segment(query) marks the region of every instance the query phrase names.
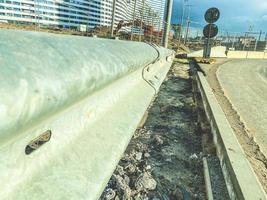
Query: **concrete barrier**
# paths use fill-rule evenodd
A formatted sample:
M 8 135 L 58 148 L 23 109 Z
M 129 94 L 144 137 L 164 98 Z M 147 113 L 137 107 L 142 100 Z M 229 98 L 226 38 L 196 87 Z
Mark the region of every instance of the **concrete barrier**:
M 210 57 L 215 58 L 226 58 L 226 47 L 224 46 L 215 46 L 217 47 L 212 47 L 211 49 L 211 53 Z M 203 50 L 198 50 L 200 51 L 195 51 L 191 53 L 190 53 L 186 56 L 195 58 L 199 57 L 203 57 Z
M 248 51 L 248 53 L 247 58 L 260 59 L 264 59 L 264 56 L 265 52 L 260 52 L 252 51 Z
M 245 59 L 243 58 L 252 59 L 267 59 L 267 56 L 265 52 L 249 51 L 227 51 L 227 58 L 240 58 Z
M 231 127 L 226 118 L 213 93 L 206 79 L 202 73 L 198 72 L 196 78 L 197 85 L 202 97 L 203 103 L 207 118 L 211 126 L 211 130 L 213 134 L 213 139 L 216 146 L 217 152 L 217 156 L 219 157 L 225 180 L 227 184 L 227 188 L 231 199 L 260 200 L 267 199 L 263 189 L 258 180 L 254 172 L 246 158 L 246 156 L 241 147 Z
M 137 126 L 168 71 L 172 60 L 172 51 L 142 43 L 71 36 L 9 30 L 0 30 L 0 91 L 1 95 L 0 102 L 0 199 L 97 199 L 101 193 L 110 177 Z
M 247 51 L 227 51 L 227 58 L 247 58 Z

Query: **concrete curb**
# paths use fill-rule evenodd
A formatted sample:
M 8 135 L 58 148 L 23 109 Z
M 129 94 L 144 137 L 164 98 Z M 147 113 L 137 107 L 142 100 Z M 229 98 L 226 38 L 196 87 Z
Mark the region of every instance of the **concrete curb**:
M 199 92 L 200 91 L 203 102 L 204 108 L 208 119 L 211 126 L 211 130 L 213 135 L 214 142 L 216 146 L 217 152 L 227 186 L 228 191 L 231 199 L 235 199 L 260 200 L 267 199 L 266 195 L 255 174 L 249 163 L 246 158 L 245 154 L 224 114 L 215 97 L 206 79 L 202 73 L 198 72 L 196 78 Z

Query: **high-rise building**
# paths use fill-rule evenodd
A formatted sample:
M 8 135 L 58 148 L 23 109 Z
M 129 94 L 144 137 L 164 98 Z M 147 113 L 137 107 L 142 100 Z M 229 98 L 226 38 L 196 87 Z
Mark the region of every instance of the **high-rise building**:
M 112 4 L 113 0 L 92 0 L 88 1 L 84 0 L 0 0 L 0 20 L 6 20 L 10 22 L 17 21 L 15 22 L 33 23 L 45 25 L 53 25 L 61 27 L 77 27 L 80 25 L 87 25 L 90 27 L 94 27 L 98 25 L 109 26 L 111 22 Z
M 0 20 L 4 20 L 9 22 L 32 23 L 43 25 L 55 26 L 69 28 L 77 28 L 82 25 L 87 25 L 88 28 L 93 28 L 96 26 L 111 26 L 112 8 L 113 0 L 0 0 Z M 136 1 L 135 19 L 143 19 L 143 21 L 147 21 L 152 20 L 151 16 L 152 10 L 157 18 L 163 19 L 164 15 L 165 5 L 166 0 L 116 0 L 115 23 L 116 26 L 120 20 L 131 21 L 133 18 L 134 5 Z M 143 12 L 143 17 L 141 16 Z

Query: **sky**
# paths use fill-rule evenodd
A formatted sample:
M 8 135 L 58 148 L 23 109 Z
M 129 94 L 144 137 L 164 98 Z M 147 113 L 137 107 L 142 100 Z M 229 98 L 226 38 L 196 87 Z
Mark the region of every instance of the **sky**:
M 219 20 L 215 23 L 218 25 L 220 31 L 228 31 L 229 33 L 242 32 L 248 31 L 250 25 L 253 27 L 253 31 L 257 32 L 261 30 L 266 33 L 267 29 L 267 0 L 188 0 L 187 4 L 192 5 L 191 10 L 191 18 L 193 27 L 203 27 L 206 23 L 204 19 L 204 14 L 207 9 L 211 7 L 216 7 L 220 10 L 221 16 Z M 172 23 L 180 23 L 181 19 L 182 11 L 182 0 L 173 0 Z M 187 18 L 187 10 L 185 15 Z

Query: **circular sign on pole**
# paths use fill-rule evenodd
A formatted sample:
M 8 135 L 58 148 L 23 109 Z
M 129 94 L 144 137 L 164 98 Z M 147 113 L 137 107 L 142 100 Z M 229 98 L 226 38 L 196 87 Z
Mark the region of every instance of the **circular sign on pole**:
M 219 9 L 214 7 L 215 8 L 210 8 L 206 11 L 205 15 L 205 19 L 207 23 L 212 23 L 216 22 L 219 18 L 220 17 L 220 13 Z
M 203 30 L 203 35 L 207 38 L 211 38 L 215 37 L 218 33 L 218 29 L 217 25 L 213 24 L 209 24 L 205 26 Z

